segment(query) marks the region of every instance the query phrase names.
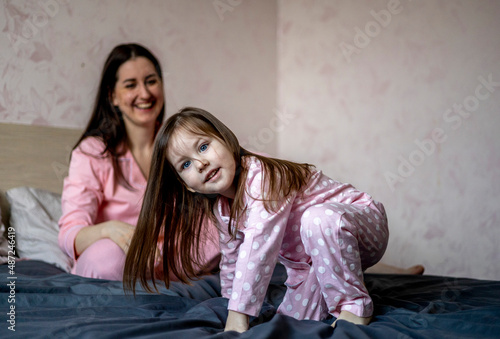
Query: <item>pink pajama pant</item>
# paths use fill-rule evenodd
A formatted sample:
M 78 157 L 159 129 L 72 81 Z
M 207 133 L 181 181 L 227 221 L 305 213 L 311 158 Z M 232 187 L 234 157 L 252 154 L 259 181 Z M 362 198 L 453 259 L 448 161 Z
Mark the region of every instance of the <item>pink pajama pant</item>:
M 116 243 L 109 239 L 105 238 L 97 241 L 88 247 L 78 258 L 72 269 L 71 273 L 85 277 L 112 280 L 123 280 L 123 273 L 126 256 L 122 249 Z M 205 234 L 206 238 L 203 239 L 203 251 L 207 266 L 203 267 L 204 272 L 209 272 L 217 267 L 220 260 L 219 248 L 218 244 L 212 240 L 217 230 L 214 226 L 210 224 Z M 160 259 L 155 262 L 155 279 L 163 279 L 163 271 L 162 260 Z M 161 249 L 163 242 L 163 235 L 159 235 L 159 246 Z M 171 281 L 178 281 L 177 277 L 170 275 Z
M 88 247 L 78 258 L 73 266 L 72 273 L 77 275 L 86 277 L 113 280 L 123 280 L 123 272 L 125 260 L 125 254 L 121 248 L 116 243 L 111 240 L 106 238 L 107 239 L 100 239 Z
M 300 319 L 324 320 L 330 314 L 337 317 L 342 309 L 362 317 L 372 316 L 373 310 L 373 303 L 363 283 L 363 271 L 378 262 L 385 251 L 388 240 L 387 220 L 383 206 L 375 201 L 368 206 L 349 205 L 332 202 L 325 203 L 308 207 L 300 217 L 300 240 L 303 246 L 300 258 L 293 253 L 290 259 L 280 256 L 280 262 L 286 267 L 288 275 L 286 294 L 277 312 Z

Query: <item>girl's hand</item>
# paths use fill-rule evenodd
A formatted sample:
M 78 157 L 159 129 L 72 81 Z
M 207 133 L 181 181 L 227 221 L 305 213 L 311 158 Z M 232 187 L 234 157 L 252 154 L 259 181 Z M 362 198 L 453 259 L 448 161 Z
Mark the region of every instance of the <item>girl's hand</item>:
M 342 310 L 337 318 L 333 323 L 331 326 L 334 327 L 336 326 L 336 322 L 339 320 L 345 320 L 349 322 L 353 323 L 357 325 L 368 325 L 370 322 L 372 317 L 360 317 L 348 311 L 344 310 Z
M 225 328 L 225 331 L 236 331 L 240 333 L 244 332 L 249 329 L 248 328 L 249 324 L 249 319 L 248 315 L 240 313 L 235 311 L 229 310 Z
M 115 242 L 123 250 L 126 255 L 128 250 L 135 228 L 134 226 L 121 221 L 113 220 L 103 223 L 103 227 L 102 231 L 103 237 L 108 238 Z

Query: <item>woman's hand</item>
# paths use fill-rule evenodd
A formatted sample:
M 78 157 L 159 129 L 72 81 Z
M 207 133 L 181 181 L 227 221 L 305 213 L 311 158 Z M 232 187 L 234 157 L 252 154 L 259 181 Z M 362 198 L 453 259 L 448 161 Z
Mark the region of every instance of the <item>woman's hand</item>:
M 111 220 L 113 221 L 108 221 L 102 224 L 103 225 L 102 232 L 103 237 L 111 239 L 114 242 L 127 254 L 130 244 L 132 238 L 134 233 L 135 228 L 134 226 L 124 222 L 116 220 Z
M 76 256 L 78 256 L 92 244 L 101 239 L 108 238 L 115 242 L 126 254 L 135 229 L 135 226 L 116 220 L 109 221 L 90 226 L 84 227 L 79 231 L 75 239 L 75 248 Z
M 248 315 L 240 313 L 235 311 L 229 310 L 225 328 L 225 331 L 236 331 L 240 333 L 244 332 L 249 329 L 248 328 L 249 324 L 249 319 Z

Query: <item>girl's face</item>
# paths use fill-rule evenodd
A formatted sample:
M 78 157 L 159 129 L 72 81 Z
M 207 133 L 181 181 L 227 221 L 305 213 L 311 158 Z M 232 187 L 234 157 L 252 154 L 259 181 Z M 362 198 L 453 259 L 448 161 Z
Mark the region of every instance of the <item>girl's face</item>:
M 154 126 L 164 104 L 163 86 L 160 78 L 152 62 L 143 56 L 128 60 L 120 66 L 117 73 L 117 81 L 112 96 L 112 102 L 114 106 L 118 106 L 123 115 L 123 118 L 126 126 L 134 125 L 145 126 Z
M 227 197 L 233 200 L 236 192 L 234 181 L 236 168 L 236 164 L 232 153 L 220 139 L 207 135 L 203 135 L 195 134 L 184 129 L 180 128 L 172 134 L 168 146 L 168 150 L 167 159 L 175 169 L 190 191 L 206 194 L 219 194 Z

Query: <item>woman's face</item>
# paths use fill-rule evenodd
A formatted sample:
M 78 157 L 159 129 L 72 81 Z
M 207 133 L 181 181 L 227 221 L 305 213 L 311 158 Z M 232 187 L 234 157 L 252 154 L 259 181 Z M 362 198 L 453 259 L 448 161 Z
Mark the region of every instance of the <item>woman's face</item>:
M 128 60 L 120 66 L 117 73 L 117 81 L 112 96 L 112 103 L 119 108 L 123 115 L 124 122 L 126 126 L 131 126 L 154 127 L 157 119 L 164 105 L 163 84 L 152 62 L 143 56 Z

